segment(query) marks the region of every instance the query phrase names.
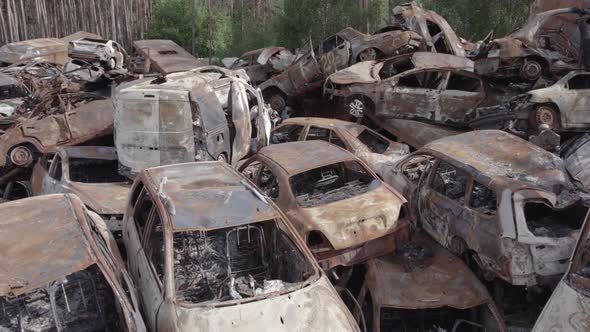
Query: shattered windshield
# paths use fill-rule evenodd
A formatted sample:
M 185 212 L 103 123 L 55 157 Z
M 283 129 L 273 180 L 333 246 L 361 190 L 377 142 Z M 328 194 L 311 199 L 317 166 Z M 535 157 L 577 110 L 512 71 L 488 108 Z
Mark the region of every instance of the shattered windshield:
M 70 180 L 74 182 L 89 183 L 121 183 L 128 182 L 128 179 L 118 173 L 118 161 L 116 160 L 90 159 L 84 158 L 69 158 L 69 168 Z
M 289 180 L 293 195 L 296 197 L 296 201 L 301 207 L 308 208 L 330 203 L 354 197 L 367 192 L 379 186 L 380 182 L 371 175 L 362 165 L 355 161 L 346 161 L 313 169 L 293 176 Z
M 308 279 L 315 274 L 313 266 L 288 235 L 278 226 L 276 221 L 270 220 L 236 227 L 207 231 L 185 231 L 175 233 L 173 243 L 174 252 L 173 256 L 176 296 L 180 302 L 196 304 L 209 304 L 255 297 L 271 293 L 289 291 L 303 286 Z

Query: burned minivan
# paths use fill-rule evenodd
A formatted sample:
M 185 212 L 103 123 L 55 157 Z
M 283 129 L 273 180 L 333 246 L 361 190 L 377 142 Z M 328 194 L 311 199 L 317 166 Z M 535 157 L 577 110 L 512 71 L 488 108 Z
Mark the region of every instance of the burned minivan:
M 154 331 L 358 331 L 351 315 L 324 273 L 320 269 L 294 228 L 284 215 L 245 178 L 224 162 L 200 162 L 158 167 L 144 170 L 136 177 L 124 221 L 124 240 L 129 268 L 141 294 L 141 302 L 147 326 Z
M 202 67 L 190 71 L 171 74 L 163 77 L 142 80 L 118 90 L 116 97 L 115 126 L 115 145 L 117 149 L 121 174 L 132 177 L 145 168 L 171 164 L 196 161 L 221 160 L 235 165 L 238 161 L 250 153 L 253 135 L 257 146 L 267 145 L 271 125 L 269 111 L 265 108 L 261 93 L 253 88 L 243 79 L 244 75 L 243 71 L 233 71 L 218 67 Z
M 550 284 L 565 272 L 581 226 L 588 208 L 584 205 L 566 170 L 563 160 L 535 145 L 515 136 L 499 130 L 481 130 L 444 138 L 431 143 L 399 161 L 386 172 L 382 172 L 385 181 L 402 192 L 407 197 L 411 197 L 409 212 L 411 219 L 442 245 L 457 254 L 469 258 L 488 280 L 498 278 L 516 286 L 528 286 Z
M 392 251 L 409 239 L 409 223 L 404 217 L 404 208 L 406 201 L 398 192 L 384 183 L 359 159 L 349 152 L 335 145 L 319 140 L 303 142 L 292 142 L 267 146 L 240 166 L 240 171 L 251 178 L 258 187 L 285 212 L 313 253 L 324 270 L 328 271 L 339 266 L 350 266 Z
M 78 332 L 101 331 L 126 331 L 139 332 L 146 331 L 139 309 L 134 285 L 126 270 L 114 240 L 100 217 L 85 208 L 83 204 L 74 194 L 54 194 L 0 204 L 0 251 L 2 255 L 0 270 L 0 331 L 67 331 Z

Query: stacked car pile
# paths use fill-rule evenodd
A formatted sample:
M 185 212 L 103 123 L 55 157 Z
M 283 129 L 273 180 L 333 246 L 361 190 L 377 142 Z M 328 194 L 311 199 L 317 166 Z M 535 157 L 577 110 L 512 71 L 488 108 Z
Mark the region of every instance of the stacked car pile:
M 82 33 L 62 40 L 27 41 L 0 47 L 0 157 L 2 201 L 0 227 L 0 330 L 41 331 L 178 331 L 259 330 L 304 331 L 586 331 L 590 329 L 590 216 L 588 206 L 590 149 L 586 111 L 590 79 L 586 71 L 589 9 L 565 8 L 534 15 L 524 27 L 503 38 L 471 43 L 457 36 L 443 17 L 412 2 L 394 8 L 390 24 L 370 36 L 348 27 L 314 47 L 310 45 L 294 52 L 281 47 L 267 47 L 224 61 L 229 68 L 206 65 L 169 40 L 136 40 L 131 57 L 114 41 Z M 325 117 L 314 109 L 329 104 L 338 106 Z

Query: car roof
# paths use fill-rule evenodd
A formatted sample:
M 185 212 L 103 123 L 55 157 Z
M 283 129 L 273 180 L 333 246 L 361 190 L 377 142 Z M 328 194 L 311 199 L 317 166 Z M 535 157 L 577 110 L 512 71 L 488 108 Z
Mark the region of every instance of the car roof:
M 291 142 L 266 146 L 259 151 L 258 155 L 262 156 L 276 163 L 289 175 L 293 175 L 323 166 L 333 164 L 344 161 L 357 160 L 357 158 L 349 152 L 337 146 L 321 140 L 315 140 L 311 141 L 307 141 Z
M 74 205 L 82 203 L 77 199 L 72 200 L 73 196 L 61 194 L 39 196 L 0 204 L 0 212 L 3 216 L 0 222 L 0 250 L 2 254 L 0 274 L 0 296 L 22 294 L 75 272 L 82 270 L 95 263 L 95 257 L 88 246 L 88 241 L 80 224 L 87 221 L 79 219 Z
M 197 162 L 193 163 L 186 163 L 147 169 L 142 172 L 144 177 L 155 192 L 159 192 L 160 183 L 163 190 L 158 194 L 166 207 L 171 217 L 173 231 L 207 230 L 232 227 L 275 218 L 279 215 L 258 190 L 253 187 L 242 175 L 223 162 Z
M 59 150 L 62 150 L 65 155 L 69 158 L 96 159 L 107 160 L 117 160 L 116 148 L 112 147 L 100 146 L 70 146 L 66 147 L 60 147 Z
M 553 192 L 562 188 L 572 188 L 573 186 L 568 178 L 563 161 L 557 156 L 537 146 L 514 135 L 498 130 L 480 130 L 443 138 L 435 141 L 424 146 L 420 151 L 429 152 L 444 159 L 451 159 L 474 169 L 482 176 L 501 181 L 514 183 L 519 182 L 521 187 L 531 186 L 540 187 L 548 191 Z

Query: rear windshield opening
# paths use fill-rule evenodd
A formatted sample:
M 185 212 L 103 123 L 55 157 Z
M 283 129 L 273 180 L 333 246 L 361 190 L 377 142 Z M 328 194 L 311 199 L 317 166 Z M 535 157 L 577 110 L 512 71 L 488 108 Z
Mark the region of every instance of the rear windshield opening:
M 91 183 L 119 183 L 128 181 L 128 179 L 118 173 L 118 160 L 112 160 L 86 159 L 78 158 L 71 158 L 69 161 L 70 180 L 74 182 Z
M 472 332 L 499 331 L 497 324 L 493 322 L 493 317 L 487 306 L 483 305 L 472 309 L 462 310 L 447 307 L 417 310 L 409 309 L 385 308 L 381 308 L 380 318 L 381 324 L 381 331 L 386 332 L 393 332 L 418 331 L 422 332 L 439 331 Z
M 573 231 L 581 228 L 583 222 L 588 209 L 581 202 L 562 210 L 555 210 L 543 203 L 539 202 L 530 202 L 525 204 L 524 210 L 527 226 L 532 233 L 536 236 L 553 237 L 563 237 L 567 236 Z
M 321 167 L 298 174 L 290 178 L 290 186 L 298 204 L 302 207 L 307 208 L 330 203 L 346 199 L 363 194 L 379 186 L 379 182 L 358 163 L 355 161 L 347 161 Z
M 176 297 L 181 301 L 193 303 L 219 302 L 242 299 L 295 288 L 314 274 L 314 269 L 310 262 L 286 234 L 279 229 L 274 221 L 266 221 L 243 226 L 203 232 L 180 232 L 174 234 L 174 270 L 176 289 Z
M 0 313 L 0 331 L 95 331 L 108 330 L 115 331 L 124 329 L 120 325 L 113 293 L 109 285 L 95 264 L 85 270 L 74 273 L 61 280 L 16 297 L 4 297 L 0 298 L 2 309 Z
M 381 154 L 387 150 L 389 146 L 389 142 L 375 133 L 368 129 L 365 129 L 357 138 L 364 144 L 368 147 L 371 152 Z
M 409 70 L 414 69 L 414 66 L 410 59 L 406 59 L 406 60 L 398 62 L 394 61 L 385 62 L 383 66 L 379 72 L 379 77 L 383 80 L 394 76 L 401 73 Z

